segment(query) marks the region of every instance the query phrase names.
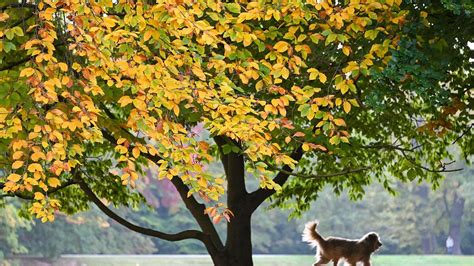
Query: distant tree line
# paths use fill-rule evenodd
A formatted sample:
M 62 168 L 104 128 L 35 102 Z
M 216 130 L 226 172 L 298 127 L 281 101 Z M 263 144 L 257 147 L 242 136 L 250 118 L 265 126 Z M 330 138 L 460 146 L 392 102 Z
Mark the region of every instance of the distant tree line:
M 320 230 L 323 235 L 334 235 L 357 238 L 368 231 L 379 231 L 384 245 L 380 254 L 437 254 L 446 252 L 445 243 L 447 236 L 451 235 L 455 243 L 454 252 L 458 254 L 474 254 L 474 198 L 472 194 L 474 169 L 465 166 L 466 170 L 458 174 L 449 175 L 438 189 L 432 192 L 427 185 L 411 183 L 398 185 L 399 196 L 389 195 L 382 187 L 372 186 L 366 192 L 367 196 L 363 200 L 354 202 L 344 193 L 339 197 L 335 197 L 329 189 L 324 190 L 308 212 L 299 217 L 288 220 L 291 210 L 274 209 L 256 214 L 253 220 L 253 245 L 254 253 L 274 253 L 297 254 L 313 252 L 307 245 L 301 242 L 301 232 L 305 222 L 312 219 L 320 219 Z M 14 205 L 10 205 L 0 213 L 0 256 L 16 254 L 27 254 L 55 258 L 62 254 L 148 254 L 152 253 L 175 254 L 206 253 L 205 248 L 200 242 L 193 240 L 176 243 L 146 237 L 129 231 L 94 210 L 71 217 L 58 215 L 58 220 L 52 224 L 26 221 L 16 217 Z M 188 216 L 173 188 L 165 181 L 157 181 L 149 177 L 143 185 L 142 192 L 150 206 L 121 213 L 140 224 L 172 232 L 194 227 L 192 217 Z M 222 225 L 220 234 L 226 233 Z

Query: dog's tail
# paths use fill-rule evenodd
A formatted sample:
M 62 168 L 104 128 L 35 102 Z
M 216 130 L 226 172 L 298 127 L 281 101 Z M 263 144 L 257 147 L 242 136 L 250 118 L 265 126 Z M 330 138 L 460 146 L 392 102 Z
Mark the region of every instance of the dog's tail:
M 302 235 L 302 239 L 304 242 L 308 242 L 312 247 L 316 247 L 319 244 L 325 240 L 319 234 L 316 229 L 318 224 L 317 220 L 313 221 L 312 221 L 305 224 L 305 228 Z

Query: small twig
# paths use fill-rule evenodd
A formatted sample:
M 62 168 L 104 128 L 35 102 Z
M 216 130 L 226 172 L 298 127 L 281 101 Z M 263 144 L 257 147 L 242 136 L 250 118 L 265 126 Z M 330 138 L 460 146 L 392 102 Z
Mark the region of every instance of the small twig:
M 347 175 L 347 174 L 359 172 L 371 169 L 372 167 L 369 166 L 352 169 L 350 169 L 350 168 L 340 172 L 327 174 L 315 175 L 309 175 L 300 173 L 296 173 L 289 171 L 276 167 L 270 166 L 272 165 L 267 164 L 272 170 L 279 171 L 288 175 L 305 178 L 321 179 L 325 178 L 329 178 L 343 175 Z
M 399 147 L 402 145 L 395 145 L 379 143 L 375 143 L 371 145 L 364 145 L 358 146 L 362 148 L 375 149 L 380 149 L 397 150 L 407 152 L 412 152 L 418 148 L 422 146 L 421 144 L 416 146 L 412 148 L 405 148 Z
M 470 131 L 474 124 L 471 124 L 465 131 L 452 142 L 452 144 L 454 144 L 458 141 L 466 134 Z
M 426 171 L 434 173 L 438 173 L 453 172 L 462 171 L 463 169 L 464 168 L 449 169 L 451 170 L 445 169 L 446 165 L 447 164 L 442 164 L 441 168 L 442 168 L 441 170 L 437 170 L 428 168 L 421 165 L 417 163 L 409 157 L 406 155 L 404 151 L 401 151 L 405 159 L 413 165 Z

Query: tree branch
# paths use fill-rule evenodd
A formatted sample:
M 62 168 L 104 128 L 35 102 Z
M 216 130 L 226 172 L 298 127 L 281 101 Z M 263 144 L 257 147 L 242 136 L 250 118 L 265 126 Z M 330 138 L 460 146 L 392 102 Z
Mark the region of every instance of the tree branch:
M 441 170 L 431 169 L 417 163 L 412 159 L 406 155 L 404 151 L 401 151 L 405 159 L 413 165 L 426 171 L 434 173 L 442 173 L 453 172 L 462 171 L 463 169 L 464 168 L 449 169 L 445 169 L 447 164 L 442 164 L 441 166 Z
M 222 250 L 224 246 L 215 228 L 208 215 L 204 214 L 205 205 L 198 202 L 193 195 L 188 197 L 189 188 L 183 182 L 177 175 L 171 179 L 172 183 L 177 190 L 186 206 L 193 216 L 203 232 L 207 234 L 211 237 L 212 243 L 212 247 L 205 243 L 207 248 L 211 253 L 214 248 L 215 251 Z M 105 129 L 102 129 L 102 133 L 105 139 L 107 139 L 111 144 L 116 145 L 117 141 L 113 135 Z M 142 155 L 154 163 L 164 158 L 157 155 L 151 155 L 147 153 L 143 153 Z M 133 150 L 133 145 L 128 148 Z
M 221 156 L 221 160 L 224 166 L 226 176 L 227 180 L 227 197 L 228 207 L 233 211 L 240 211 L 236 208 L 242 209 L 240 203 L 245 200 L 245 196 L 248 194 L 246 189 L 245 180 L 244 159 L 243 154 L 230 151 L 229 153 L 225 154 L 223 150 L 223 146 L 227 144 L 235 145 L 241 149 L 240 145 L 234 141 L 225 136 L 215 136 L 214 139 L 219 149 Z
M 347 175 L 347 174 L 359 172 L 371 169 L 373 167 L 367 166 L 369 167 L 363 167 L 352 169 L 351 168 L 344 170 L 340 172 L 328 174 L 313 175 L 309 175 L 298 173 L 294 173 L 290 171 L 287 171 L 283 169 L 275 167 L 271 167 L 271 169 L 282 172 L 291 176 L 295 176 L 304 178 L 321 179 L 334 177 L 343 175 Z
M 146 235 L 170 241 L 178 241 L 188 239 L 196 239 L 201 241 L 205 243 L 210 241 L 209 236 L 200 231 L 194 230 L 189 230 L 183 231 L 179 233 L 173 234 L 164 233 L 160 231 L 155 230 L 139 226 L 131 223 L 118 215 L 106 206 L 95 194 L 91 189 L 85 182 L 80 175 L 77 170 L 74 174 L 74 178 L 84 192 L 93 203 L 106 215 L 120 224 L 133 231 Z
M 462 133 L 462 134 L 455 139 L 452 143 L 453 144 L 457 143 L 461 138 L 471 130 L 474 125 L 473 123 L 472 125 L 471 125 L 463 132 Z
M 380 149 L 395 150 L 407 152 L 412 152 L 418 148 L 422 146 L 420 145 L 418 145 L 412 148 L 403 148 L 399 146 L 401 145 L 396 145 L 380 143 L 374 143 L 374 144 L 358 146 L 362 148 L 375 149 Z
M 26 21 L 34 16 L 34 13 L 32 12 L 30 13 L 26 16 L 22 18 L 19 19 L 15 22 L 10 25 L 8 25 L 8 28 L 12 28 L 17 26 Z
M 33 4 L 25 3 L 27 2 L 22 1 L 22 3 L 12 3 L 4 6 L 0 6 L 0 12 L 3 12 L 5 10 L 15 8 L 24 8 L 37 9 L 37 5 Z
M 12 62 L 4 66 L 0 66 L 0 71 L 8 70 L 20 65 L 21 65 L 29 61 L 32 58 L 29 56 L 24 58 L 18 61 Z

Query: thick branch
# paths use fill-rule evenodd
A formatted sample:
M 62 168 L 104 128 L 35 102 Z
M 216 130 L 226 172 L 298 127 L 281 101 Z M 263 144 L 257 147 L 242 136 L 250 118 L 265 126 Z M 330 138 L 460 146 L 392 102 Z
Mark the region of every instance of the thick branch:
M 21 2 L 23 3 L 12 3 L 4 6 L 0 6 L 0 12 L 3 12 L 4 10 L 16 8 L 24 8 L 37 9 L 37 6 L 34 4 L 25 3 Z
M 231 151 L 229 153 L 225 154 L 223 150 L 223 145 L 229 144 L 231 145 L 235 145 L 240 148 L 239 144 L 229 139 L 225 136 L 215 136 L 214 139 L 219 148 L 221 156 L 221 160 L 224 166 L 225 172 L 227 179 L 227 192 L 228 196 L 227 199 L 229 208 L 233 211 L 239 211 L 235 208 L 242 208 L 238 203 L 242 203 L 248 193 L 247 194 L 245 183 L 244 159 L 242 154 Z
M 19 19 L 15 22 L 10 25 L 8 25 L 8 28 L 12 28 L 17 26 L 21 24 L 22 23 L 23 23 L 34 16 L 34 13 L 30 12 L 32 13 L 30 13 L 26 16 L 22 18 Z
M 179 177 L 176 176 L 171 179 L 172 184 L 174 185 L 181 197 L 187 208 L 191 213 L 204 233 L 208 234 L 211 238 L 213 243 L 212 247 L 207 247 L 209 251 L 209 249 L 213 249 L 220 250 L 224 248 L 223 244 L 215 228 L 208 215 L 204 214 L 205 205 L 198 202 L 193 195 L 188 197 L 189 188 L 183 182 Z M 115 145 L 117 141 L 113 135 L 109 132 L 104 129 L 102 131 L 103 135 L 111 144 Z M 159 155 L 151 155 L 147 153 L 143 153 L 142 155 L 154 163 L 155 163 L 162 159 Z M 128 148 L 133 149 L 133 146 Z M 208 244 L 204 243 L 208 246 Z
M 6 64 L 8 65 L 0 66 L 0 71 L 8 70 L 20 65 L 21 65 L 27 62 L 32 58 L 28 56 L 29 57 L 26 57 L 17 61 Z
M 194 230 L 188 230 L 175 234 L 170 234 L 147 228 L 136 225 L 129 222 L 115 213 L 104 204 L 95 194 L 80 176 L 76 172 L 75 177 L 80 187 L 88 197 L 102 212 L 115 221 L 133 231 L 146 235 L 170 241 L 178 241 L 188 239 L 196 239 L 201 241 L 205 243 L 210 241 L 209 236 L 200 231 Z

